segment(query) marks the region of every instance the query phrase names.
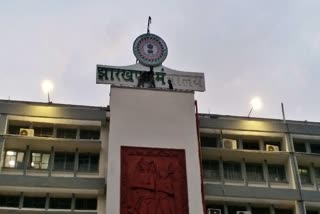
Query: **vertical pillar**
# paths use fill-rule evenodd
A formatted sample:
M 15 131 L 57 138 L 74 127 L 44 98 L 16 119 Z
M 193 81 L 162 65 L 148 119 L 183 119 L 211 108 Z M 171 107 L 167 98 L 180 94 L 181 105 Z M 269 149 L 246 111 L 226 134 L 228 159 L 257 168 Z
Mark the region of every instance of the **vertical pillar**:
M 49 166 L 48 171 L 49 169 L 49 178 L 52 174 L 52 173 L 54 165 L 54 155 L 55 155 L 54 151 L 54 147 L 52 145 L 50 153 Z
M 77 128 L 76 139 L 79 140 L 80 138 L 80 128 L 79 127 Z
M 57 129 L 56 125 L 54 125 L 53 130 L 53 136 L 51 137 L 56 138 L 57 136 Z
M 224 203 L 224 213 L 227 214 L 228 214 L 228 208 L 227 203 Z
M 2 164 L 1 160 L 3 160 L 3 158 L 1 158 L 4 153 L 5 141 L 4 137 L 1 135 L 4 135 L 6 133 L 7 121 L 7 115 L 1 114 L 0 113 L 0 166 L 3 166 L 3 162 Z M 0 171 L 1 173 L 1 168 L 3 167 L 0 167 Z
M 220 131 L 218 145 L 217 146 L 218 148 L 222 148 L 223 146 L 223 142 L 222 144 L 223 140 L 223 133 L 222 128 Z
M 239 149 L 243 149 L 243 142 L 242 138 L 239 138 L 238 140 L 237 138 L 238 144 Z
M 311 149 L 310 142 L 306 142 L 305 144 L 306 150 L 307 153 L 311 153 Z
M 274 205 L 271 205 L 270 208 L 270 214 L 275 214 L 275 209 Z
M 316 176 L 315 170 L 314 163 L 311 163 L 311 166 L 309 167 L 310 171 L 310 175 L 311 181 L 315 189 L 318 190 L 318 186 Z
M 7 115 L 3 114 L 0 114 L 0 135 L 4 134 L 6 133 L 7 125 Z
M 265 181 L 268 187 L 270 188 L 271 186 L 269 177 L 269 173 L 268 169 L 267 160 L 264 160 L 262 165 L 263 167 L 263 173 Z
M 75 156 L 74 171 L 74 177 L 78 176 L 77 175 L 79 164 L 79 149 L 77 148 L 76 147 Z
M 243 177 L 245 185 L 248 186 L 248 180 L 246 171 L 245 158 L 243 158 L 241 162 L 241 173 Z
M 223 185 L 225 184 L 224 171 L 223 164 L 223 160 L 221 156 L 219 158 L 219 172 L 221 176 L 221 181 Z
M 317 191 L 319 191 L 319 184 L 317 178 L 316 167 L 314 163 L 312 163 L 312 167 L 314 175 L 314 179 Z
M 264 142 L 262 138 L 259 138 L 259 146 L 261 151 L 264 151 L 265 149 Z
M 19 205 L 19 209 L 22 209 L 23 208 L 24 198 L 24 193 L 22 192 L 20 192 Z
M 4 151 L 5 146 L 3 145 L 5 145 L 5 141 L 4 137 L 0 135 L 0 173 L 3 165 L 4 166 L 3 162 L 2 164 L 2 159 L 4 162 L 4 157 L 3 157 L 5 153 L 5 149 Z
M 76 198 L 74 193 L 72 194 L 71 207 L 71 211 L 73 212 L 75 210 Z
M 25 176 L 28 168 L 28 166 L 30 162 L 31 154 L 30 147 L 31 146 L 27 145 L 25 153 L 24 162 L 24 166 L 23 173 Z
M 247 204 L 246 205 L 246 211 L 251 211 L 251 204 L 249 203 Z
M 295 203 L 295 208 L 296 214 L 305 214 L 306 212 L 305 205 L 303 201 L 301 200 L 297 201 Z
M 48 193 L 46 193 L 46 197 L 45 206 L 45 210 L 48 210 L 49 209 L 50 201 L 50 194 Z

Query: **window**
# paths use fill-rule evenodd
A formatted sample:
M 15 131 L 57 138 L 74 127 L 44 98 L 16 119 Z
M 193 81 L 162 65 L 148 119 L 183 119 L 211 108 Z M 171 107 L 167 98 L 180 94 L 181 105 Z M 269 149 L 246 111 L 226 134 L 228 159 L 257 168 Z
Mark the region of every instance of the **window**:
M 240 206 L 228 206 L 228 214 L 237 214 L 237 211 L 246 211 L 246 207 Z
M 77 134 L 77 130 L 75 129 L 74 129 L 58 128 L 57 131 L 57 138 L 61 138 L 76 139 Z
M 85 153 L 81 153 L 83 154 L 79 154 L 79 158 L 78 171 L 85 171 L 92 172 L 96 172 L 98 171 L 99 161 L 99 154 Z
M 243 149 L 250 150 L 257 150 L 261 149 L 259 147 L 259 142 L 256 140 L 243 140 L 242 145 L 243 143 Z
M 219 166 L 219 162 L 216 160 L 203 160 L 203 166 L 204 178 L 209 179 L 216 179 L 214 180 L 220 179 Z
M 73 171 L 74 169 L 75 158 L 75 154 L 74 153 L 70 153 L 56 152 L 54 158 L 54 170 L 69 171 Z
M 243 178 L 242 179 L 241 167 L 240 163 L 232 162 L 225 162 L 223 163 L 224 169 L 224 175 L 225 179 L 234 180 L 242 180 Z
M 48 169 L 49 162 L 50 158 L 50 154 L 45 153 L 41 153 L 33 152 L 32 151 L 31 156 L 30 168 L 35 169 Z
M 52 209 L 71 209 L 71 203 L 72 199 L 70 198 L 50 198 L 49 208 Z
M 100 130 L 87 130 L 81 129 L 80 132 L 80 139 L 100 139 Z
M 310 144 L 312 154 L 313 153 L 320 153 L 320 144 Z
M 251 207 L 252 214 L 270 214 L 270 208 L 264 207 Z
M 23 128 L 27 129 L 30 127 L 27 125 L 9 125 L 8 132 L 8 134 L 12 134 L 19 135 L 20 133 L 20 129 Z
M 5 152 L 5 160 L 4 167 L 12 168 L 16 168 L 21 169 L 24 167 L 24 152 L 21 152 L 9 150 Z
M 45 204 L 46 198 L 44 197 L 24 197 L 23 207 L 28 208 L 45 208 Z
M 299 169 L 298 169 L 300 177 L 301 183 L 302 184 L 311 184 L 312 182 L 311 183 L 310 171 L 308 167 L 299 166 Z
M 268 165 L 269 177 L 271 182 L 287 182 L 286 177 L 285 167 L 282 165 Z
M 246 169 L 247 177 L 249 181 L 264 181 L 263 171 L 262 164 L 247 163 L 246 165 Z
M 275 214 L 293 214 L 293 211 L 289 209 L 277 209 L 276 207 L 275 212 Z
M 204 147 L 217 147 L 217 138 L 212 136 L 201 136 L 200 138 L 201 142 L 201 146 Z
M 294 146 L 295 152 L 306 152 L 306 148 L 304 143 L 302 143 L 294 142 Z
M 78 210 L 96 210 L 97 208 L 97 199 L 95 198 L 76 198 L 75 209 Z
M 53 137 L 53 127 L 34 127 L 34 136 L 43 137 Z
M 18 196 L 14 196 L 0 195 L 0 207 L 19 207 L 19 203 L 20 197 Z

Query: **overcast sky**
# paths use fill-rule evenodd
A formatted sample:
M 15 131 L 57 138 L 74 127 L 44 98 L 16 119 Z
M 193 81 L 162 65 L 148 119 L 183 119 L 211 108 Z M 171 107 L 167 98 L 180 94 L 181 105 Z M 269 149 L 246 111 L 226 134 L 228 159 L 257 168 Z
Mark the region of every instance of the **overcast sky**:
M 95 85 L 95 64 L 118 65 L 129 65 L 135 63 L 132 47 L 133 42 L 137 36 L 146 32 L 146 26 L 148 15 L 152 17 L 151 33 L 157 34 L 166 41 L 169 51 L 167 59 L 163 64 L 174 69 L 195 72 L 204 72 L 206 79 L 206 93 L 195 93 L 202 113 L 209 113 L 246 116 L 250 109 L 249 100 L 255 96 L 260 96 L 264 103 L 263 110 L 251 114 L 256 117 L 281 118 L 281 110 L 280 103 L 284 101 L 287 119 L 320 121 L 320 74 L 319 70 L 320 66 L 320 0 L 218 0 L 198 1 L 194 0 L 128 1 L 63 0 L 37 1 L 0 0 L 0 99 L 22 100 L 46 102 L 46 97 L 41 90 L 41 80 L 51 79 L 56 84 L 52 96 L 53 102 L 85 105 L 106 106 L 109 102 L 109 85 Z

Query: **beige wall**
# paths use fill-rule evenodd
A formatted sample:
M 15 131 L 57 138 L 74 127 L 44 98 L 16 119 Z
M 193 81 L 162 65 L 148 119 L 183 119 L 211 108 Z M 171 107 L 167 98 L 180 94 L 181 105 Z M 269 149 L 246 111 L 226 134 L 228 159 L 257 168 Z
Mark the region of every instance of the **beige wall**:
M 185 149 L 188 186 L 189 210 L 189 214 L 198 214 L 202 213 L 201 189 L 201 184 L 197 138 L 195 117 L 194 104 L 194 93 L 182 93 L 167 91 L 127 88 L 112 87 L 111 91 L 110 106 L 111 107 L 109 140 L 108 159 L 107 196 L 107 214 L 115 214 L 119 213 L 120 207 L 120 149 L 121 145 L 148 147 Z

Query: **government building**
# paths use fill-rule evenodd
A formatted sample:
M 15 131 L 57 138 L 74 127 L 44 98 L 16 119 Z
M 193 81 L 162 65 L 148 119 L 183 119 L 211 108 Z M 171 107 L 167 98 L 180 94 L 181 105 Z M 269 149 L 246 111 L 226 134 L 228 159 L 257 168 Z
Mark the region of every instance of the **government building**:
M 96 65 L 96 84 L 111 84 L 109 107 L 98 107 L 63 104 L 45 103 L 22 101 L 0 100 L 0 214 L 41 214 L 45 213 L 58 214 L 74 213 L 89 214 L 320 214 L 320 123 L 209 114 L 199 114 L 194 94 L 205 91 L 205 79 L 203 73 L 180 71 L 166 67 L 162 65 L 168 54 L 166 43 L 158 36 L 149 32 L 150 16 L 147 33 L 141 35 L 134 41 L 133 51 L 137 60 L 136 64 L 124 66 Z
M 93 213 L 101 214 L 106 212 L 106 189 L 113 184 L 107 182 L 108 144 L 108 136 L 110 124 L 110 108 L 33 102 L 0 100 L 0 147 L 1 155 L 0 186 L 0 213 Z M 320 194 L 319 190 L 320 172 L 320 124 L 316 123 L 300 121 L 284 121 L 276 119 L 253 118 L 207 114 L 198 114 L 201 139 L 201 157 L 203 169 L 205 200 L 206 208 L 213 213 L 236 214 L 240 211 L 250 211 L 254 214 L 288 214 L 298 213 L 298 209 L 305 209 L 307 214 L 320 214 Z

